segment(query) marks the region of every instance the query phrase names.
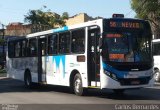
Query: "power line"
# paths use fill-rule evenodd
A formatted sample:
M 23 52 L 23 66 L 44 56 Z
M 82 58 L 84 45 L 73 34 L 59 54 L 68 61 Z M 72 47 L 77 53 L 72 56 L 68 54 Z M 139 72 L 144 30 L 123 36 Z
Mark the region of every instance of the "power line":
M 125 17 L 129 16 L 133 11 L 132 9 L 130 12 L 129 10 L 129 12 L 125 14 Z

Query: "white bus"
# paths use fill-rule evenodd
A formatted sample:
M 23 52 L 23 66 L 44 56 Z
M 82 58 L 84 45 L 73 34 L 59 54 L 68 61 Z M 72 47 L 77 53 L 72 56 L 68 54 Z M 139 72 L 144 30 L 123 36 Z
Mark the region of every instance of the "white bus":
M 155 80 L 156 82 L 160 82 L 160 39 L 154 39 L 153 41 L 152 39 L 153 47 L 153 52 L 154 62 L 154 66 Z
M 138 88 L 150 86 L 154 84 L 153 75 L 153 61 L 151 47 L 151 42 L 152 36 L 150 26 L 148 22 L 143 20 L 122 18 L 111 18 L 109 19 L 99 19 L 71 26 L 66 26 L 61 28 L 48 30 L 48 31 L 39 32 L 27 35 L 25 38 L 17 39 L 13 39 L 8 41 L 8 48 L 7 69 L 8 77 L 9 77 L 25 81 L 24 82 L 27 87 L 31 87 L 35 83 L 39 83 L 55 85 L 60 85 L 67 86 L 71 87 L 76 95 L 83 95 L 87 88 L 98 88 L 103 90 L 108 89 L 112 89 L 116 92 L 120 93 L 124 92 L 124 90 L 132 88 Z

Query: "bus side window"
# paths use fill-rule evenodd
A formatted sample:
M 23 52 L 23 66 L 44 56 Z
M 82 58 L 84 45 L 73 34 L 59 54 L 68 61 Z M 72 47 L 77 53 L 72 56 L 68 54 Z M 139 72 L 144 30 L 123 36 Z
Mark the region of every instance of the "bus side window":
M 59 53 L 63 53 L 61 54 L 65 53 L 69 53 L 70 51 L 70 32 L 67 32 L 59 34 Z
M 22 42 L 22 55 L 23 57 L 26 56 L 27 48 L 26 50 L 27 46 L 26 48 L 27 44 L 27 42 L 28 41 L 24 40 Z
M 51 54 L 57 54 L 58 50 L 57 52 L 58 48 L 58 37 L 55 33 L 54 35 L 50 35 L 48 39 L 48 53 Z
M 21 55 L 21 46 L 20 41 L 19 41 L 15 43 L 15 57 L 20 57 Z
M 36 56 L 37 54 L 37 43 L 36 39 L 30 39 L 29 42 L 29 46 L 28 46 L 29 48 L 28 53 L 29 51 L 29 56 Z
M 74 53 L 79 53 L 84 52 L 85 48 L 85 30 L 84 29 L 80 29 L 78 30 L 72 31 L 72 35 L 71 46 L 71 52 Z
M 153 47 L 154 49 L 153 54 L 156 55 L 160 55 L 160 43 L 153 43 Z
M 15 57 L 15 49 L 14 42 L 9 42 L 8 45 L 8 54 L 10 58 L 11 58 Z

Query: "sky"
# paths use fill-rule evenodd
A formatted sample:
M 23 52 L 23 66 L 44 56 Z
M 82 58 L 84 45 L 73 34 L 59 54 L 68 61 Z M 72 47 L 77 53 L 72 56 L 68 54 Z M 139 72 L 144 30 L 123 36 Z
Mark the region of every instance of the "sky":
M 90 16 L 95 17 L 99 16 L 101 17 L 108 18 L 112 17 L 112 14 L 115 13 L 124 14 L 126 18 L 127 17 L 134 18 L 135 14 L 130 5 L 130 0 L 2 0 L 0 3 L 0 23 L 7 25 L 12 22 L 20 22 L 24 23 L 24 15 L 26 15 L 29 10 L 33 10 L 42 8 L 43 6 L 47 6 L 47 10 L 48 9 L 61 15 L 64 12 L 68 12 L 70 17 L 71 16 L 72 16 L 79 13 L 86 13 Z

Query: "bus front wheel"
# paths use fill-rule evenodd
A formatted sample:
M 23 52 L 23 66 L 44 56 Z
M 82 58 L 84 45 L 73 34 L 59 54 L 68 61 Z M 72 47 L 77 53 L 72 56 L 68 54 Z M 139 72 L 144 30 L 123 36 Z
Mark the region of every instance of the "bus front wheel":
M 73 83 L 73 87 L 74 93 L 79 96 L 85 95 L 84 94 L 84 88 L 82 86 L 82 82 L 81 75 L 80 74 L 76 74 L 74 77 Z
M 155 74 L 155 80 L 156 82 L 160 82 L 160 72 L 157 68 L 154 72 Z

